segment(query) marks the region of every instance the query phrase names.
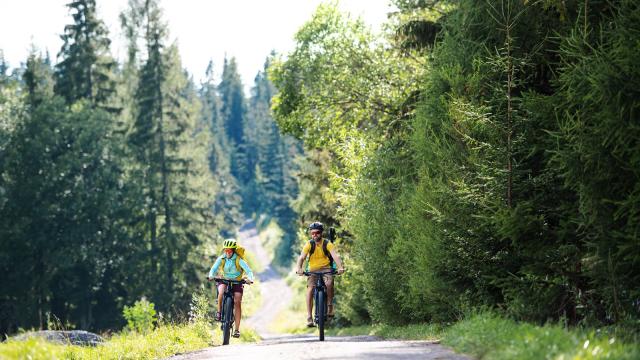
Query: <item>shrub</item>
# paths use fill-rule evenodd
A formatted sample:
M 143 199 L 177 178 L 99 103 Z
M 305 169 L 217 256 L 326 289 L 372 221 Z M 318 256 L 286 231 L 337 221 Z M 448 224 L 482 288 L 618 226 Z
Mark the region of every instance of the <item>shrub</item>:
M 146 333 L 153 329 L 154 325 L 157 321 L 156 312 L 153 303 L 149 302 L 144 296 L 141 300 L 135 302 L 133 306 L 124 306 L 123 315 L 127 322 L 127 328 L 135 332 Z

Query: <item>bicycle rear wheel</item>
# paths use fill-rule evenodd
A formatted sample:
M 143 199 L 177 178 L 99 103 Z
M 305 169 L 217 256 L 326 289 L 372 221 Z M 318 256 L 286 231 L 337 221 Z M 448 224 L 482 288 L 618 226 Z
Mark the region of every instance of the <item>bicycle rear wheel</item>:
M 326 296 L 324 291 L 320 290 L 321 291 L 317 291 L 316 306 L 316 311 L 317 323 L 319 331 L 319 341 L 324 341 L 324 337 L 325 317 L 326 306 L 325 302 L 326 300 Z
M 233 311 L 233 300 L 229 297 L 225 297 L 223 307 L 223 345 L 228 345 L 230 340 L 231 328 L 234 320 Z

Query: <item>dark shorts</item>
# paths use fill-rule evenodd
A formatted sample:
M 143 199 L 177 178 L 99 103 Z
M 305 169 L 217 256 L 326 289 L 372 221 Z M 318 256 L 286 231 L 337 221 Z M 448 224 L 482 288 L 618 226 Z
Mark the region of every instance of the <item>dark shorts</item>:
M 241 284 L 235 284 L 233 285 L 232 286 L 232 290 L 234 293 L 238 293 L 242 294 L 243 292 L 243 285 Z M 221 286 L 225 284 L 219 284 L 218 287 L 218 292 L 222 291 L 221 290 Z

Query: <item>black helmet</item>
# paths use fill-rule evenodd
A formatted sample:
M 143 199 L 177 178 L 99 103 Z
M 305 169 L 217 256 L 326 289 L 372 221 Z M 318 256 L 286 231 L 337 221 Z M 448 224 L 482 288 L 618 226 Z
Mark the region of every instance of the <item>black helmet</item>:
M 314 222 L 310 224 L 308 228 L 310 230 L 319 230 L 322 232 L 324 228 L 322 223 L 320 222 Z

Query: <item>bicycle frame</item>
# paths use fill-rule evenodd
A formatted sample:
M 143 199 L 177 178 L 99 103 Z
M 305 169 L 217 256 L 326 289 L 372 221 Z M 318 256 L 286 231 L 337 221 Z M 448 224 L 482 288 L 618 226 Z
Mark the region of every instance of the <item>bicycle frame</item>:
M 324 280 L 324 275 L 329 274 L 336 274 L 335 270 L 328 272 L 303 272 L 307 276 L 316 275 L 316 283 L 313 291 L 314 305 L 314 321 L 318 327 L 319 331 L 319 341 L 324 341 L 324 326 L 327 319 L 327 312 L 328 308 L 327 299 L 327 289 Z
M 234 308 L 234 300 L 233 285 L 238 284 L 246 284 L 245 280 L 215 279 L 216 284 L 225 284 L 226 288 L 223 295 L 222 308 L 217 310 L 221 313 L 220 319 L 221 323 L 221 329 L 223 333 L 223 345 L 228 345 L 229 343 L 231 331 L 235 323 Z

